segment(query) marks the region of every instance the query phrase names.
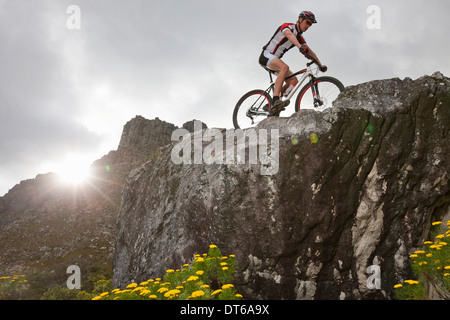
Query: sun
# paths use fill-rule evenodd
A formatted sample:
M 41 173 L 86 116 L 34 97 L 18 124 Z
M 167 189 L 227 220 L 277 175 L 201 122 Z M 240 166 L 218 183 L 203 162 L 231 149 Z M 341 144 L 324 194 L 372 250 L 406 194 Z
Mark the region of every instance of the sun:
M 78 155 L 71 155 L 66 157 L 65 161 L 61 164 L 57 170 L 57 172 L 60 178 L 64 183 L 74 185 L 78 185 L 83 183 L 87 181 L 90 176 L 90 162 L 83 157 Z

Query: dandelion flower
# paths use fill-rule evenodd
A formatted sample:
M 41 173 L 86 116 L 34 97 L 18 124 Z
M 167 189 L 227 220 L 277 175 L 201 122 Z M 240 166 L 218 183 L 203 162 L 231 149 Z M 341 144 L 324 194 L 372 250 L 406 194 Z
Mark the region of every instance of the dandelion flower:
M 199 279 L 199 277 L 197 276 L 190 276 L 187 280 L 188 282 L 193 281 L 195 281 Z
M 410 258 L 416 258 L 419 256 L 416 254 L 412 254 L 411 253 Z
M 450 270 L 450 266 L 445 266 L 444 269 L 446 270 Z
M 93 300 L 99 300 L 103 297 L 99 296 L 97 296 L 92 299 Z
M 244 297 L 240 294 L 236 294 L 235 297 L 240 298 Z
M 222 289 L 225 290 L 231 288 L 235 287 L 234 286 L 233 284 L 226 284 L 222 286 Z
M 167 298 L 171 298 L 180 293 L 182 291 L 175 289 L 173 290 L 171 290 L 165 293 L 164 296 Z
M 437 221 L 431 224 L 434 226 L 439 225 L 443 223 L 441 221 Z
M 129 289 L 134 288 L 138 286 L 137 283 L 132 283 L 130 284 L 125 288 Z
M 402 284 L 398 284 L 393 287 L 395 288 L 399 288 L 403 287 Z
M 224 271 L 227 271 L 228 269 L 228 267 L 222 267 L 223 272 Z
M 154 299 L 158 298 L 157 297 L 156 295 L 151 295 L 147 298 Z
M 433 242 L 431 241 L 425 241 L 424 244 L 428 245 L 429 244 L 433 244 Z
M 441 239 L 445 237 L 443 234 L 441 234 L 437 236 L 436 235 L 436 239 Z
M 217 248 L 217 246 L 212 244 L 208 247 L 211 249 Z
M 169 289 L 165 287 L 163 287 L 157 290 L 158 293 L 163 293 L 168 291 Z
M 213 296 L 223 291 L 220 289 L 216 290 L 210 294 L 212 295 L 210 296 Z
M 206 293 L 204 292 L 200 290 L 201 291 L 194 291 L 191 296 L 194 298 L 200 297 L 204 295 Z
M 173 269 L 168 269 L 166 272 L 169 274 L 171 274 L 175 272 Z
M 198 275 L 203 275 L 204 271 L 200 270 L 195 273 Z

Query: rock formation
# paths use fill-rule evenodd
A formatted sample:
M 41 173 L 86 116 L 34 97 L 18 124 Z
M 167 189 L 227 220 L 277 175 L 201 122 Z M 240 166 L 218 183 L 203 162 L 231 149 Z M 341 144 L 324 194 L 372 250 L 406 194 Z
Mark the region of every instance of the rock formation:
M 179 267 L 192 259 L 192 254 L 205 252 L 209 244 L 217 244 L 224 254 L 235 254 L 238 260 L 237 285 L 245 298 L 260 299 L 381 299 L 392 298 L 392 286 L 411 275 L 408 259 L 410 253 L 420 247 L 429 234 L 431 222 L 450 218 L 449 170 L 450 80 L 438 74 L 413 80 L 408 78 L 374 81 L 347 88 L 331 108 L 321 113 L 305 109 L 287 118 L 269 118 L 256 128 L 243 131 L 209 129 L 190 134 L 185 150 L 194 159 L 196 150 L 202 152 L 202 164 L 175 164 L 173 150 L 182 143 L 177 141 L 163 148 L 140 167 L 131 172 L 123 189 L 121 209 L 117 221 L 114 266 L 114 285 L 123 287 L 131 281 L 141 281 L 163 274 L 166 269 Z M 368 286 L 372 266 L 376 266 L 380 272 L 381 288 Z M 263 175 L 261 169 L 273 167 L 275 163 L 262 160 L 276 154 L 278 168 L 271 174 Z M 244 147 L 240 139 L 227 144 L 227 136 L 239 136 L 250 137 Z M 259 157 L 257 163 L 248 161 L 255 150 Z M 240 149 L 244 148 L 246 160 L 237 158 Z M 217 163 L 206 164 L 209 154 Z M 225 161 L 230 152 L 234 155 L 234 161 Z M 270 132 L 276 133 L 273 137 L 260 138 Z

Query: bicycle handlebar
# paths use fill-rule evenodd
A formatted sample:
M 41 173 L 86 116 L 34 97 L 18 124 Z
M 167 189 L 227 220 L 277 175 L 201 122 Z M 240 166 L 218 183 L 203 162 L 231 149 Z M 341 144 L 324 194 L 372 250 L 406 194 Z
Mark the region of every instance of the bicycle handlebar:
M 305 57 L 310 60 L 311 60 L 311 61 L 307 63 L 307 67 L 309 67 L 313 64 L 315 63 L 316 64 L 319 66 L 319 62 L 311 56 L 309 55 Z

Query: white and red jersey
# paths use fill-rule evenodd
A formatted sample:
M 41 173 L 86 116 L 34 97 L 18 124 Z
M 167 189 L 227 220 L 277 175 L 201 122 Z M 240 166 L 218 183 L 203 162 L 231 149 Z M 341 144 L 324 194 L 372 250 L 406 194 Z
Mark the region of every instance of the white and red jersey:
M 263 48 L 263 49 L 280 58 L 289 50 L 295 45 L 284 35 L 283 30 L 289 29 L 296 37 L 300 44 L 304 44 L 306 43 L 305 39 L 301 36 L 302 32 L 297 29 L 296 24 L 290 23 L 285 23 L 278 28 L 270 40 Z

